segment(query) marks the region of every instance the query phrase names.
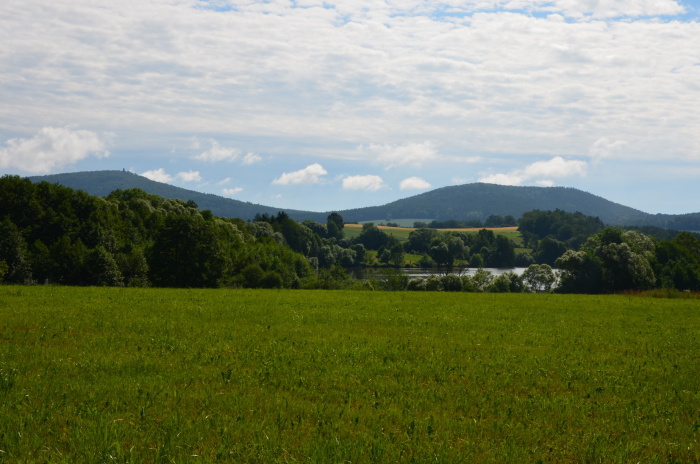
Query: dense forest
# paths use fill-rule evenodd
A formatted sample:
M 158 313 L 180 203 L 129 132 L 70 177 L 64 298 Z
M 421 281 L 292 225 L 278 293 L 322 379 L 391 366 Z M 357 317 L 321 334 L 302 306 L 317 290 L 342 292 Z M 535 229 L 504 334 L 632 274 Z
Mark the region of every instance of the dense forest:
M 395 290 L 491 291 L 496 292 L 545 291 L 596 293 L 651 289 L 658 287 L 700 291 L 700 238 L 687 232 L 652 237 L 639 231 L 605 227 L 599 218 L 558 210 L 525 212 L 521 218 L 490 216 L 487 220 L 492 226 L 518 223 L 525 245 L 519 251 L 513 240 L 484 228 L 475 233 L 440 231 L 428 225 L 413 230 L 403 242 L 373 224 L 364 224 L 358 236 L 346 239 L 343 215 L 331 212 L 325 222 L 295 221 L 285 212 L 259 213 L 251 220 L 217 217 L 191 200 L 169 199 L 137 189 L 115 190 L 104 198 L 48 182 L 34 183 L 16 176 L 0 177 L 0 283 L 117 286 L 268 288 L 377 288 Z M 414 265 L 435 270 L 432 276 L 412 280 L 399 272 L 387 272 L 385 278 L 370 283 L 351 280 L 345 269 L 365 266 L 404 267 L 408 253 L 416 258 Z M 510 268 L 516 266 L 528 269 L 521 275 L 510 272 L 495 277 L 481 267 Z M 481 269 L 473 275 L 464 272 L 466 268 Z

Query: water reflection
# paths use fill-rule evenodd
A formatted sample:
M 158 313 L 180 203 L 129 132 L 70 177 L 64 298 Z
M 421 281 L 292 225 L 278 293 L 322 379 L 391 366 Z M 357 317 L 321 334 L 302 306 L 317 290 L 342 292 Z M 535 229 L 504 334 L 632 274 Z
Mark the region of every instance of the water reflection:
M 364 280 L 381 279 L 386 276 L 387 271 L 391 272 L 395 269 L 373 268 L 367 268 L 363 269 L 354 269 L 347 271 L 352 278 L 359 280 Z M 445 275 L 436 269 L 424 268 L 400 268 L 400 272 L 413 278 L 422 277 L 428 277 L 432 275 Z M 497 276 L 508 272 L 512 272 L 521 275 L 527 268 L 482 268 L 486 271 L 490 271 L 493 276 Z M 454 272 L 451 274 L 462 275 L 474 275 L 478 270 L 478 268 L 470 268 L 459 272 Z

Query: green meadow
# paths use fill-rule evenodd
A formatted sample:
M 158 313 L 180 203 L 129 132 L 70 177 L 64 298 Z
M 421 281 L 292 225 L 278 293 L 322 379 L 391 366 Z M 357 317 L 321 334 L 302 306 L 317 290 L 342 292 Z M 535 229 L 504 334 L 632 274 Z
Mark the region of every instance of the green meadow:
M 488 462 L 692 463 L 700 460 L 700 300 L 620 296 L 330 291 L 197 290 L 0 286 L 0 463 L 194 463 L 215 462 L 310 463 L 427 462 L 459 463 Z
M 407 241 L 410 233 L 417 229 L 408 227 L 389 227 L 379 225 L 379 229 L 395 238 L 401 242 Z M 517 229 L 517 227 L 503 227 L 501 228 L 490 228 L 487 230 L 491 230 L 497 235 L 502 235 L 514 241 L 516 245 L 521 246 L 523 242 L 522 234 Z M 362 229 L 362 225 L 356 224 L 346 224 L 343 230 L 344 237 L 351 240 L 360 236 Z M 437 229 L 442 232 L 454 231 L 469 234 L 477 234 L 481 228 L 471 228 L 467 229 Z

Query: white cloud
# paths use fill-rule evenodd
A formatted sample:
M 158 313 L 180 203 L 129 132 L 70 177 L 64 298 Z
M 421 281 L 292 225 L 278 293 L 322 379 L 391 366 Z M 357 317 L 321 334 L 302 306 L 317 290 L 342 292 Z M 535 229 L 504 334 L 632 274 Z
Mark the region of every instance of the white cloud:
M 400 190 L 413 190 L 411 189 L 419 190 L 431 188 L 431 184 L 419 177 L 411 177 L 401 181 L 400 186 Z
M 524 175 L 528 179 L 539 177 L 548 177 L 559 178 L 568 177 L 576 175 L 581 176 L 585 176 L 587 167 L 587 163 L 579 160 L 566 160 L 559 155 L 547 161 L 539 161 L 527 166 L 523 171 Z
M 176 177 L 184 182 L 188 182 L 201 181 L 202 179 L 201 175 L 200 175 L 199 171 L 196 171 L 190 170 L 185 172 L 181 172 L 176 175 Z
M 259 162 L 262 161 L 262 157 L 259 155 L 255 153 L 249 152 L 244 157 L 242 161 L 243 166 L 244 165 L 251 165 Z
M 103 157 L 109 156 L 106 139 L 111 138 L 110 133 L 103 137 L 92 131 L 73 129 L 69 127 L 45 127 L 31 138 L 25 139 L 17 138 L 8 140 L 5 147 L 0 149 L 0 168 L 12 167 L 33 173 L 46 173 L 58 168 L 75 163 L 90 156 Z
M 239 187 L 235 187 L 237 188 L 231 188 L 223 189 L 222 191 L 225 195 L 230 196 L 234 196 L 239 193 L 243 191 L 243 188 Z
M 562 178 L 574 176 L 585 176 L 587 171 L 587 163 L 579 160 L 566 160 L 559 155 L 547 161 L 541 161 L 530 164 L 523 169 L 515 170 L 505 173 L 500 173 L 488 175 L 480 178 L 478 182 L 491 183 L 505 185 L 520 185 L 525 182 L 534 180 L 535 184 L 550 186 L 554 185 L 552 178 Z
M 241 154 L 239 150 L 234 148 L 229 148 L 221 146 L 216 140 L 210 140 L 210 148 L 201 154 L 194 157 L 194 159 L 201 161 L 210 162 L 229 161 L 227 162 L 235 161 Z
M 568 16 L 578 18 L 589 15 L 595 18 L 606 18 L 650 16 L 673 15 L 685 13 L 684 7 L 674 0 L 559 0 L 554 2 L 554 8 L 564 13 Z
M 274 179 L 272 183 L 278 185 L 315 184 L 321 182 L 321 177 L 329 173 L 318 163 L 315 163 L 303 169 L 294 172 L 284 173 L 278 178 Z
M 611 157 L 622 152 L 622 149 L 628 145 L 628 142 L 622 140 L 612 141 L 606 137 L 604 137 L 597 140 L 591 147 L 589 151 L 590 156 L 595 164 L 599 164 L 603 160 Z
M 159 168 L 159 169 L 147 171 L 142 173 L 141 176 L 145 177 L 149 179 L 157 182 L 168 183 L 172 182 L 173 178 L 168 174 L 167 174 L 163 168 Z
M 385 188 L 384 180 L 380 177 L 375 175 L 357 175 L 355 176 L 348 176 L 343 178 L 342 185 L 344 190 L 354 190 L 377 191 Z
M 248 163 L 261 160 L 246 147 L 232 148 L 242 140 L 264 153 L 289 147 L 335 171 L 321 156 L 369 159 L 388 168 L 417 167 L 480 155 L 484 158 L 540 153 L 549 158 L 561 153 L 593 163 L 632 152 L 641 160 L 700 160 L 700 68 L 697 63 L 700 23 L 689 1 L 690 17 L 654 18 L 683 12 L 682 2 L 670 0 L 386 0 L 371 1 L 306 0 L 302 2 L 217 0 L 215 5 L 232 7 L 224 13 L 199 0 L 102 2 L 34 0 L 30 2 L 0 2 L 0 125 L 6 138 L 34 132 L 36 127 L 72 124 L 130 135 L 119 140 L 135 152 L 166 153 L 179 134 L 201 134 L 186 156 L 196 155 L 200 161 Z M 59 168 L 80 158 L 80 149 L 39 160 L 17 154 L 25 140 L 15 138 L 13 144 L 0 147 L 0 166 L 39 171 Z M 501 175 L 520 183 L 524 174 L 503 167 Z M 590 144 L 603 139 L 628 142 L 627 147 Z M 105 147 L 97 147 L 92 154 L 107 153 Z M 357 150 L 362 140 L 375 142 Z M 137 172 L 151 168 L 147 165 L 136 165 Z
M 387 170 L 399 166 L 410 166 L 418 168 L 427 163 L 435 161 L 439 157 L 434 145 L 428 141 L 421 143 L 407 143 L 402 145 L 382 144 L 371 144 L 367 146 L 359 146 L 359 152 L 369 156 L 372 160 L 385 165 Z
M 218 184 L 215 185 L 220 186 L 225 185 L 229 183 L 230 183 L 231 179 L 232 178 L 228 177 L 224 179 L 216 183 Z
M 519 185 L 526 179 L 517 171 L 508 174 L 500 173 L 488 175 L 477 180 L 479 182 L 496 184 L 505 185 Z

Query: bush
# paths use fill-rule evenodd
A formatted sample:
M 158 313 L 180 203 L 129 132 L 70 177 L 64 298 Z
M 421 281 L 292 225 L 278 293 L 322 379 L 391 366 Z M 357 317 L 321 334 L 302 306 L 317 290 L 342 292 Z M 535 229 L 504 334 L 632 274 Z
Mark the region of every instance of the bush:
M 463 288 L 462 283 L 462 279 L 458 276 L 453 274 L 449 274 L 441 277 L 443 291 L 447 291 L 456 292 L 462 291 Z
M 263 288 L 269 288 L 267 289 L 276 288 L 284 288 L 284 282 L 282 276 L 277 272 L 273 271 L 269 271 L 265 273 L 260 282 L 260 286 Z
M 418 277 L 420 278 L 415 278 L 410 280 L 407 287 L 407 290 L 412 291 L 425 291 L 426 289 L 426 280 L 423 278 Z
M 425 283 L 425 287 L 427 291 L 443 291 L 442 280 L 439 276 L 431 276 L 426 279 Z
M 259 288 L 264 277 L 265 273 L 261 267 L 257 264 L 250 264 L 241 271 L 241 275 L 243 279 L 243 285 L 250 288 Z

